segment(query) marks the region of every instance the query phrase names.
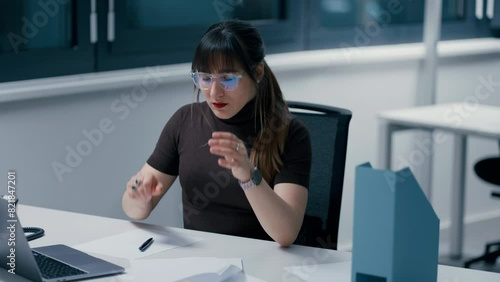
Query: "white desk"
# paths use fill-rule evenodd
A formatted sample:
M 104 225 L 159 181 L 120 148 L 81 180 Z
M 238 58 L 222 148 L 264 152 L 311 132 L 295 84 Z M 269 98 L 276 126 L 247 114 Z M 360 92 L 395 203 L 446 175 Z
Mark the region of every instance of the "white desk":
M 248 274 L 266 281 L 301 281 L 284 271 L 282 267 L 291 266 L 303 266 L 306 273 L 312 269 L 309 265 L 349 261 L 351 257 L 350 253 L 301 246 L 293 246 L 289 248 L 281 248 L 274 242 L 264 241 L 175 228 L 168 228 L 169 231 L 174 232 L 180 235 L 184 234 L 203 238 L 204 240 L 188 246 L 173 249 L 141 259 L 191 257 L 233 257 L 242 258 L 245 271 Z M 136 224 L 126 221 L 28 206 L 19 206 L 19 212 L 21 223 L 25 226 L 38 226 L 45 229 L 46 236 L 31 242 L 32 247 L 61 243 L 69 245 L 73 245 L 131 230 L 138 228 Z M 438 271 L 438 282 L 453 281 L 460 276 L 460 282 L 487 282 L 500 281 L 500 274 L 439 265 Z M 0 281 L 19 282 L 28 281 L 18 276 L 13 276 L 0 267 Z M 91 281 L 121 281 L 118 276 L 96 279 Z M 335 273 L 331 273 L 330 280 L 335 277 Z M 143 228 L 148 226 L 143 224 Z M 161 270 L 157 270 L 160 275 Z
M 454 103 L 452 104 L 443 104 L 388 111 L 383 112 L 379 114 L 380 121 L 379 128 L 379 164 L 382 168 L 391 169 L 392 134 L 397 131 L 411 129 L 421 129 L 430 131 L 437 130 L 445 131 L 453 134 L 454 150 L 454 157 L 452 171 L 452 192 L 451 203 L 452 207 L 451 216 L 450 256 L 455 257 L 461 257 L 463 241 L 463 219 L 464 215 L 466 160 L 466 136 L 476 136 L 496 139 L 500 139 L 500 107 L 495 107 L 483 105 L 462 103 Z

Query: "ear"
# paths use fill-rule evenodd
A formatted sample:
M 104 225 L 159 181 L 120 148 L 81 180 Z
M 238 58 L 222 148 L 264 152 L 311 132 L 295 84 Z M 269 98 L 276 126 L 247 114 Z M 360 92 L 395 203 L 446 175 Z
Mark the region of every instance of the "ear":
M 255 74 L 255 79 L 257 80 L 258 84 L 262 79 L 264 75 L 264 63 L 262 62 L 256 66 L 254 74 Z

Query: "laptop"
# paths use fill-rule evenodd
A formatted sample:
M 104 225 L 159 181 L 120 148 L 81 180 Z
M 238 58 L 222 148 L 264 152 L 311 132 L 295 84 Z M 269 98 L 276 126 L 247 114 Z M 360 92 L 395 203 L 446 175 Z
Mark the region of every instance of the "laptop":
M 12 207 L 5 199 L 0 199 L 0 261 L 1 267 L 6 269 L 9 273 L 22 276 L 30 280 L 38 282 L 72 281 L 110 275 L 118 274 L 124 272 L 124 268 L 101 259 L 89 255 L 85 253 L 62 244 L 41 247 L 31 249 L 29 245 L 20 222 L 16 213 L 12 213 Z

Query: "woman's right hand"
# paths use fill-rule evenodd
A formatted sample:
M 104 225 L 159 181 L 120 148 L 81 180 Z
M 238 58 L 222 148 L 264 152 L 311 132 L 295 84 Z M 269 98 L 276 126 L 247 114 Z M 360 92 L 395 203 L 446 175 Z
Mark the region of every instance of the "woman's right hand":
M 146 163 L 138 173 L 130 178 L 126 185 L 126 189 L 122 201 L 122 207 L 127 216 L 134 219 L 144 219 L 147 217 L 170 187 L 177 177 L 160 172 Z
M 149 202 L 153 196 L 158 196 L 162 194 L 163 186 L 155 177 L 152 173 L 144 172 L 141 169 L 136 175 L 132 176 L 128 182 L 126 187 L 128 195 L 130 198 L 142 201 L 143 202 Z

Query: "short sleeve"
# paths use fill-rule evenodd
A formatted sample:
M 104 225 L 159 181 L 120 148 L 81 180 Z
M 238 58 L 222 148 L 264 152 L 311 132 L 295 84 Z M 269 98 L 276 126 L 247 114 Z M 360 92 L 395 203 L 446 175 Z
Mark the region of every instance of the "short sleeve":
M 148 164 L 159 171 L 171 175 L 179 175 L 179 150 L 178 150 L 180 135 L 180 131 L 182 127 L 185 115 L 185 111 L 186 107 L 183 107 L 177 110 L 164 127 L 157 142 L 156 146 L 153 152 L 150 156 L 147 161 Z
M 307 188 L 309 187 L 309 183 L 312 158 L 311 142 L 309 132 L 303 123 L 303 122 L 295 118 L 293 118 L 290 123 L 287 139 L 282 157 L 283 165 L 279 173 L 277 173 L 274 179 L 274 185 L 281 183 L 292 183 L 301 185 Z

